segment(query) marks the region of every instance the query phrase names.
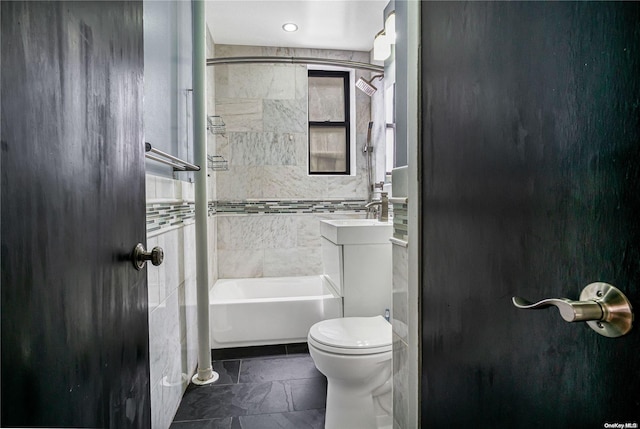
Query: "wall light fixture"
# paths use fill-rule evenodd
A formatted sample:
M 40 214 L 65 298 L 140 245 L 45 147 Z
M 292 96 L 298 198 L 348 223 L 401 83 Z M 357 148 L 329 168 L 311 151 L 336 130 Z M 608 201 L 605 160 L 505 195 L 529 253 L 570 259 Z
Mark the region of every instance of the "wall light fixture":
M 391 45 L 387 38 L 384 30 L 382 30 L 375 35 L 373 46 L 374 56 L 374 60 L 383 61 L 389 57 L 391 53 Z
M 377 33 L 374 39 L 373 49 L 374 51 L 374 59 L 380 61 L 386 60 L 391 55 L 391 45 L 395 44 L 396 40 L 395 15 L 395 11 L 392 11 L 387 17 L 385 21 L 385 25 L 384 29 Z
M 385 29 L 384 29 L 386 36 L 389 40 L 391 44 L 395 44 L 396 40 L 396 34 L 395 15 L 395 11 L 394 11 L 390 13 L 385 22 Z

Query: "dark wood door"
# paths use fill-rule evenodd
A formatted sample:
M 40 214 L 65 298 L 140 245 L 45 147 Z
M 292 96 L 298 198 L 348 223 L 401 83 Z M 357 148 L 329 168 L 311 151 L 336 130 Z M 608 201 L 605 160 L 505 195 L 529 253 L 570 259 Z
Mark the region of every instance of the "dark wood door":
M 142 105 L 143 101 L 143 47 L 142 2 L 2 2 L 2 76 L 2 157 L 1 242 L 2 426 L 150 428 L 147 295 L 146 272 L 135 270 L 128 257 L 135 244 L 145 239 L 145 205 Z
M 577 300 L 583 287 L 598 280 L 618 286 L 640 310 L 640 3 L 632 2 L 422 2 L 422 240 L 422 427 L 527 428 L 603 428 L 607 424 L 640 423 L 640 327 L 636 326 L 628 335 L 615 339 L 600 336 L 584 323 L 565 323 L 555 308 L 534 311 L 517 310 L 510 300 L 515 295 L 532 300 L 565 297 Z

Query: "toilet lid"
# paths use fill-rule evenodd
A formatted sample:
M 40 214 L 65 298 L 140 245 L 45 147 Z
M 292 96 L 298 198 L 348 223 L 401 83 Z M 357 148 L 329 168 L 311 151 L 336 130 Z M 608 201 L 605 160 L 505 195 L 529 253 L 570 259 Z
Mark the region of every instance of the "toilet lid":
M 324 320 L 313 325 L 309 332 L 309 338 L 314 346 L 329 351 L 335 351 L 339 349 L 346 354 L 380 353 L 386 351 L 391 350 L 392 334 L 391 324 L 381 316 L 373 317 L 349 317 Z

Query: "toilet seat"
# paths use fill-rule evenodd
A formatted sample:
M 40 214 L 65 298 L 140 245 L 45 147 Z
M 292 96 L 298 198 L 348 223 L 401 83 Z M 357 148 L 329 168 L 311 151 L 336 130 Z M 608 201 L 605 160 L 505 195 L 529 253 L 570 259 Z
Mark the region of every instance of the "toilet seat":
M 326 352 L 344 355 L 358 355 L 384 353 L 392 350 L 392 338 L 391 325 L 381 315 L 372 317 L 349 317 L 324 320 L 313 325 L 310 329 L 308 337 L 309 344 Z

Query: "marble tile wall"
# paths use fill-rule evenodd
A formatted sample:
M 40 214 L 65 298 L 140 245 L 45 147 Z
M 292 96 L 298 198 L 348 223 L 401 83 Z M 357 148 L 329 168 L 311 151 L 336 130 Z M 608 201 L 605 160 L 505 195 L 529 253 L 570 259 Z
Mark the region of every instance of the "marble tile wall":
M 215 112 L 223 118 L 226 125 L 226 135 L 216 136 L 215 151 L 229 161 L 229 170 L 215 173 L 212 181 L 217 201 L 286 200 L 367 199 L 367 182 L 365 158 L 361 150 L 366 141 L 367 129 L 370 118 L 370 98 L 359 91 L 355 91 L 356 114 L 355 169 L 350 176 L 308 176 L 307 104 L 308 100 L 307 69 L 306 65 L 270 64 L 241 64 L 215 66 Z M 271 214 L 231 215 L 217 213 L 216 220 L 218 231 L 216 251 L 220 278 L 260 277 L 322 274 L 318 215 L 308 214 L 275 215 Z M 360 52 L 226 45 L 216 44 L 215 51 L 216 57 L 237 56 L 302 56 L 340 59 L 368 62 L 370 53 Z M 369 77 L 371 73 L 356 71 L 355 79 L 361 76 Z M 362 217 L 363 213 L 351 213 L 351 216 Z
M 229 170 L 215 174 L 216 195 L 218 200 L 316 198 L 366 198 L 367 192 L 365 159 L 361 149 L 365 143 L 370 115 L 370 98 L 359 91 L 355 91 L 356 115 L 356 139 L 355 143 L 356 167 L 351 176 L 308 176 L 307 161 L 307 67 L 303 65 L 273 64 L 243 64 L 239 65 L 220 65 L 215 67 L 215 108 L 226 124 L 226 135 L 216 138 L 216 154 L 223 156 L 229 161 Z M 228 45 L 215 45 L 216 56 L 272 55 L 311 56 L 368 62 L 370 54 L 363 52 L 336 51 Z M 362 76 L 368 77 L 370 73 L 357 71 L 355 78 Z
M 339 214 L 324 213 L 320 214 L 278 214 L 234 215 L 220 214 L 216 215 L 218 235 L 217 239 L 218 269 L 220 278 L 272 277 L 318 275 L 323 273 L 321 253 L 320 219 L 345 218 L 345 217 L 362 218 L 365 214 L 354 212 L 343 212 Z
M 196 303 L 195 227 L 193 218 L 186 218 L 174 224 L 164 224 L 161 229 L 155 228 L 156 224 L 152 221 L 148 224 L 146 248 L 150 249 L 156 246 L 162 247 L 164 251 L 164 262 L 159 266 L 147 265 L 149 304 L 150 378 L 151 391 L 152 429 L 167 429 L 170 425 L 191 375 L 196 368 L 197 358 Z M 186 206 L 192 205 L 194 200 L 193 184 L 147 174 L 146 179 L 147 207 L 148 211 L 154 207 L 167 205 Z
M 393 280 L 392 299 L 393 303 L 392 320 L 393 342 L 393 383 L 394 429 L 408 429 L 408 418 L 409 414 L 407 392 L 409 392 L 409 371 L 408 367 L 409 357 L 409 338 L 408 334 L 409 318 L 408 285 L 408 248 L 399 241 L 392 246 L 393 269 Z

